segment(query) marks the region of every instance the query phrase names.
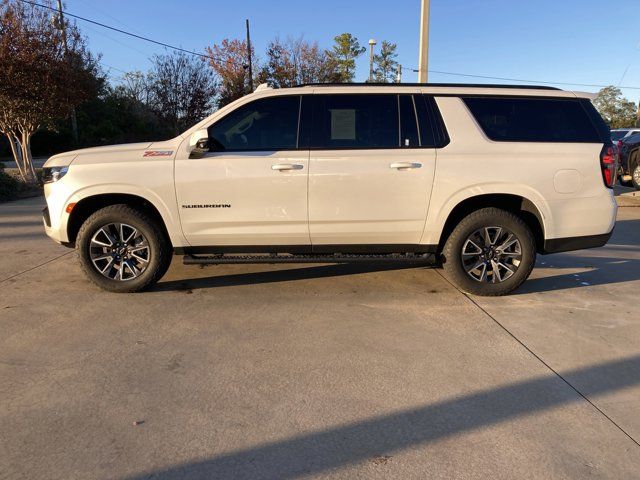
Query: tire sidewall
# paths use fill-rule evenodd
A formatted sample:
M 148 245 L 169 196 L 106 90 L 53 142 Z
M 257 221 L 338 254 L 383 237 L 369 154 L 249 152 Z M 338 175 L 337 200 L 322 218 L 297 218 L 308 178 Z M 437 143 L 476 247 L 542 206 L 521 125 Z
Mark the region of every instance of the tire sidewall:
M 529 276 L 534 265 L 536 255 L 534 238 L 528 226 L 516 216 L 506 211 L 494 208 L 480 210 L 464 218 L 454 230 L 447 241 L 443 254 L 444 255 L 443 264 L 452 279 L 463 291 L 474 294 L 488 296 L 504 295 L 519 287 Z M 470 277 L 464 268 L 461 254 L 463 246 L 470 235 L 480 228 L 493 226 L 502 227 L 512 232 L 520 242 L 522 253 L 522 261 L 515 273 L 508 279 L 500 283 L 495 284 L 479 282 Z
M 638 173 L 640 173 L 640 162 L 636 162 L 631 166 L 630 173 L 632 177 L 631 183 L 636 190 L 640 190 L 640 181 L 636 180 L 637 176 L 639 176 Z
M 86 220 L 79 232 L 76 247 L 80 263 L 88 277 L 101 288 L 114 292 L 132 292 L 142 290 L 155 281 L 154 273 L 163 268 L 161 251 L 162 247 L 157 227 L 144 218 L 126 210 L 116 211 L 108 207 L 95 213 Z M 149 263 L 143 273 L 134 279 L 123 281 L 109 279 L 101 274 L 94 266 L 90 256 L 90 243 L 93 236 L 100 228 L 111 223 L 125 223 L 139 230 L 149 243 Z

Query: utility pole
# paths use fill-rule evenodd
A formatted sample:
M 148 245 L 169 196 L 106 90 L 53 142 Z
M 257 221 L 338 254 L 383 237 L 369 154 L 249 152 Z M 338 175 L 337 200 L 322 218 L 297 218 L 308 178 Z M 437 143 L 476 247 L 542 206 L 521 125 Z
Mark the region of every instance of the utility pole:
M 62 33 L 65 57 L 69 63 L 70 59 L 68 53 L 68 47 L 66 31 L 66 26 L 64 20 L 62 4 L 62 0 L 57 0 L 59 16 L 59 28 Z M 74 143 L 74 147 L 78 145 L 78 132 L 76 112 L 75 107 L 72 107 L 71 114 L 71 118 L 72 134 Z
M 250 32 L 249 21 L 250 20 L 246 19 L 246 35 L 247 39 L 248 61 L 248 67 L 249 83 L 250 93 L 254 92 L 253 76 L 252 71 L 252 51 L 251 47 Z
M 402 65 L 400 64 L 399 63 L 397 67 L 396 78 L 396 83 L 401 83 L 402 81 Z
M 418 80 L 421 83 L 427 83 L 428 79 L 428 56 L 429 34 L 429 24 L 430 4 L 430 0 L 422 0 L 421 13 L 420 38 Z
M 376 40 L 374 39 L 370 39 L 368 43 L 370 47 L 370 67 L 369 78 L 369 82 L 372 83 L 374 79 L 374 48 L 376 44 Z

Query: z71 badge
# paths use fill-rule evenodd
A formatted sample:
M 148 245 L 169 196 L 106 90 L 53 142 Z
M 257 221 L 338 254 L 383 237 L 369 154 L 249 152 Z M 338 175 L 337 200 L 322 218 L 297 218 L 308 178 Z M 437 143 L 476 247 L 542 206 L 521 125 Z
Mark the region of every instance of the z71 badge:
M 161 157 L 170 156 L 173 154 L 173 150 L 154 150 L 150 151 L 145 151 L 143 155 L 143 157 Z

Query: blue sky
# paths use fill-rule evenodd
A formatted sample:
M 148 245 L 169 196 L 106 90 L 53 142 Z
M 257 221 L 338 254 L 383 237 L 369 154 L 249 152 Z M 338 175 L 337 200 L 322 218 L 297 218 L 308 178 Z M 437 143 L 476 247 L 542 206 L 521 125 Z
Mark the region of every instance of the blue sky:
M 431 0 L 430 69 L 441 71 L 545 81 L 624 85 L 639 88 L 622 90 L 627 97 L 636 102 L 640 99 L 640 0 Z M 302 36 L 308 40 L 317 40 L 322 47 L 328 48 L 336 34 L 351 32 L 365 45 L 370 38 L 398 43 L 399 61 L 406 67 L 403 81 L 416 81 L 416 75 L 406 69 L 417 68 L 420 0 L 324 0 L 311 2 L 299 0 L 244 1 L 196 0 L 169 1 L 135 0 L 65 0 L 66 10 L 116 27 L 199 52 L 224 38 L 244 38 L 244 19 L 250 18 L 253 42 L 259 55 L 272 37 Z M 149 66 L 148 58 L 155 53 L 163 53 L 163 48 L 79 21 L 80 26 L 89 39 L 92 50 L 102 53 L 104 68 L 115 67 L 109 74 L 115 79 L 122 74 L 118 70 L 146 70 Z M 432 73 L 428 79 L 433 82 L 491 82 L 486 80 Z M 357 80 L 364 80 L 368 74 L 368 58 L 364 54 L 358 61 Z M 560 86 L 565 89 L 597 91 L 598 87 Z

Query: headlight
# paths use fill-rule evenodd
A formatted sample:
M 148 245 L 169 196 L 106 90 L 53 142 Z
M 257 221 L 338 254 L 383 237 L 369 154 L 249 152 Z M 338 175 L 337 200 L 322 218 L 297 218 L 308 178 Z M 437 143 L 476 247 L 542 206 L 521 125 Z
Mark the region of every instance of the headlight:
M 43 169 L 43 183 L 51 183 L 55 182 L 59 180 L 67 173 L 69 168 L 67 165 L 63 167 L 51 167 Z

